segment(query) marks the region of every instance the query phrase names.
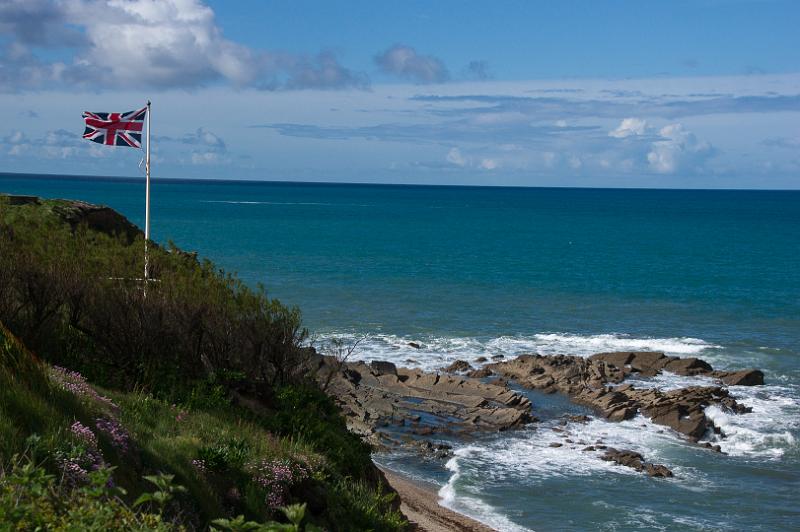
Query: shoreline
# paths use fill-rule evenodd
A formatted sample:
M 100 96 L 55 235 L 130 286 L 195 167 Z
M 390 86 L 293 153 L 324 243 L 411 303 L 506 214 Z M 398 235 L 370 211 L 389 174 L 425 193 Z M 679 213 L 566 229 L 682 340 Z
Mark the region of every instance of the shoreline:
M 412 525 L 412 530 L 428 532 L 494 532 L 494 529 L 469 517 L 444 507 L 439 504 L 438 492 L 432 487 L 412 479 L 398 472 L 391 470 L 376 465 L 384 475 L 387 482 L 398 494 L 400 502 L 400 509 Z

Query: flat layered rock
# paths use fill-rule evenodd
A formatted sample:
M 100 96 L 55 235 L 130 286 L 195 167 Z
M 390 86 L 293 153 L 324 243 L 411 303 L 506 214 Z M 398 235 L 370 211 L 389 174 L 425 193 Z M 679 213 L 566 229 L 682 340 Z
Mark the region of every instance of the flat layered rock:
M 319 380 L 328 383 L 326 392 L 335 399 L 342 409 L 351 429 L 376 441 L 378 431 L 398 430 L 404 428 L 410 433 L 418 436 L 479 431 L 502 431 L 531 422 L 531 403 L 525 396 L 510 390 L 507 386 L 483 382 L 478 379 L 446 374 L 427 373 L 417 369 L 398 368 L 390 362 L 357 362 L 340 365 L 328 357 L 320 357 Z
M 514 380 L 525 387 L 541 390 L 547 393 L 558 392 L 568 395 L 573 401 L 593 408 L 610 420 L 619 421 L 632 418 L 640 413 L 648 417 L 655 423 L 667 426 L 685 435 L 692 441 L 697 441 L 709 430 L 714 428 L 713 422 L 703 412 L 709 405 L 718 405 L 733 413 L 743 413 L 750 410 L 735 401 L 726 388 L 719 386 L 693 386 L 665 392 L 654 388 L 639 389 L 629 384 L 622 384 L 627 375 L 654 376 L 664 371 L 686 376 L 705 376 L 717 379 L 728 385 L 763 385 L 763 372 L 751 369 L 734 372 L 716 371 L 702 359 L 670 357 L 658 352 L 615 352 L 597 354 L 587 358 L 563 355 L 523 355 L 514 360 L 495 363 L 487 366 L 494 373 Z

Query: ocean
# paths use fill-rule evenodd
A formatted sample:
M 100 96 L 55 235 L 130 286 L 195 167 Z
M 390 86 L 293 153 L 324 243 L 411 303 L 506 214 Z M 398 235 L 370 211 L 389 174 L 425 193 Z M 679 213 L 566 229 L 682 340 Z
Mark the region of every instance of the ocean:
M 530 428 L 457 442 L 454 456 L 446 461 L 428 461 L 400 453 L 375 455 L 379 463 L 436 486 L 445 505 L 502 530 L 800 530 L 800 191 L 738 191 L 449 187 L 182 180 L 155 180 L 152 187 L 152 237 L 207 257 L 251 284 L 263 283 L 271 296 L 300 307 L 315 344 L 322 347 L 334 337 L 352 342 L 363 336 L 354 357 L 436 369 L 458 359 L 471 361 L 482 355 L 534 353 L 587 355 L 610 350 L 660 350 L 670 355 L 702 357 L 718 369 L 757 367 L 765 370 L 765 387 L 731 387 L 731 393 L 754 412 L 735 416 L 712 407 L 707 411 L 726 436 L 718 442 L 726 454 L 710 453 L 640 416 L 618 424 L 600 419 L 568 428 L 574 440 L 602 440 L 609 446 L 635 450 L 673 470 L 674 479 L 653 479 L 569 447 L 549 447 L 558 435 L 548 429 L 562 412 L 591 413 L 561 397 L 528 392 L 540 423 Z M 112 206 L 142 227 L 144 220 L 144 180 L 0 174 L 0 192 L 80 199 Z M 702 383 L 702 379 L 664 375 L 639 384 L 666 388 Z

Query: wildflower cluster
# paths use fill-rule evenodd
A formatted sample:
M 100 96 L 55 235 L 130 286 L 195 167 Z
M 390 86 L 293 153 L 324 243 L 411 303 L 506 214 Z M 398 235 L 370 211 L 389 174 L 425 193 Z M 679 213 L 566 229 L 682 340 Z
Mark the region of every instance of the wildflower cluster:
M 118 408 L 116 404 L 110 399 L 96 392 L 79 372 L 70 370 L 57 366 L 53 366 L 50 373 L 51 378 L 59 387 L 72 393 L 80 398 L 94 400 L 113 408 Z
M 70 426 L 70 432 L 79 440 L 80 445 L 71 447 L 67 452 L 63 451 L 56 454 L 55 459 L 62 473 L 64 484 L 71 488 L 86 485 L 90 479 L 88 473 L 108 467 L 97 445 L 97 439 L 92 430 L 81 423 L 77 421 Z
M 71 426 L 69 431 L 88 446 L 93 448 L 97 448 L 97 440 L 95 434 L 89 428 L 84 425 L 79 421 L 75 421 Z
M 193 459 L 191 462 L 193 466 L 196 469 L 201 473 L 206 473 L 207 471 L 207 467 L 205 461 L 201 459 Z
M 130 440 L 130 435 L 122 425 L 117 421 L 113 419 L 98 418 L 95 423 L 96 429 L 106 435 L 114 448 L 121 453 L 126 453 L 131 449 Z
M 253 480 L 267 492 L 266 501 L 267 506 L 271 508 L 278 508 L 286 505 L 290 489 L 310 476 L 310 472 L 305 465 L 287 460 L 265 460 L 258 463 L 252 468 Z

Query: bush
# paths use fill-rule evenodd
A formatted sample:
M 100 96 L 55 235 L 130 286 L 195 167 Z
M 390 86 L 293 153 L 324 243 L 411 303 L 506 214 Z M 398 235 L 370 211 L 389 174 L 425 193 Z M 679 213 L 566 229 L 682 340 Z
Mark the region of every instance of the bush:
M 0 470 L 0 523 L 18 530 L 72 531 L 77 530 L 140 531 L 169 531 L 183 529 L 172 523 L 163 521 L 160 515 L 149 513 L 136 513 L 118 497 L 125 492 L 109 486 L 110 470 L 99 470 L 91 473 L 89 484 L 74 488 L 60 485 L 54 475 L 50 474 L 40 465 L 35 464 L 29 456 L 15 457 L 8 467 Z
M 309 352 L 300 346 L 307 336 L 298 308 L 288 308 L 267 296 L 262 286 L 252 290 L 234 277 L 220 272 L 209 260 L 200 263 L 174 247 L 167 250 L 151 244 L 150 259 L 157 282 L 141 283 L 143 241 L 140 237 L 131 244 L 127 238 L 111 236 L 81 226 L 71 227 L 54 214 L 59 209 L 38 205 L 10 206 L 0 197 L 0 320 L 32 349 L 54 363 L 78 369 L 95 382 L 128 390 L 138 387 L 172 398 L 189 395 L 197 382 L 229 375 L 243 375 L 250 391 L 267 398 L 275 387 L 302 380 L 307 373 Z
M 373 468 L 370 456 L 371 447 L 358 436 L 347 430 L 345 422 L 333 400 L 313 385 L 301 384 L 282 386 L 276 393 L 274 415 L 263 421 L 269 428 L 277 433 L 295 437 L 310 444 L 320 452 L 324 452 L 336 470 L 346 475 L 361 478 Z

